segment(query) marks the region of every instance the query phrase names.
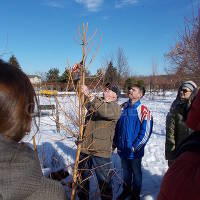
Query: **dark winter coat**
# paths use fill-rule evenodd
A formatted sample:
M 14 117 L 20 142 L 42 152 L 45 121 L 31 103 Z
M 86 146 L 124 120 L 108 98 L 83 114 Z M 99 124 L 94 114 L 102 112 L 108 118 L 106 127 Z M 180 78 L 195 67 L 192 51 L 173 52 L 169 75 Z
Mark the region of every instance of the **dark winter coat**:
M 165 152 L 165 156 L 167 160 L 173 160 L 176 152 L 176 149 L 181 142 L 187 137 L 190 135 L 191 131 L 186 125 L 186 117 L 188 106 L 188 101 L 184 102 L 180 101 L 174 107 L 172 106 L 169 113 L 167 114 L 166 121 L 166 135 Z
M 200 191 L 199 187 L 200 181 L 200 132 L 196 132 L 192 134 L 180 145 L 180 146 L 177 150 L 177 158 L 173 164 L 170 167 L 164 177 L 161 185 L 160 192 L 158 196 L 158 200 L 199 200 L 200 198 Z
M 57 182 L 51 180 L 44 177 L 42 173 L 39 160 L 37 154 L 29 147 L 24 143 L 18 143 L 9 139 L 5 138 L 4 136 L 0 135 L 0 199 L 5 200 L 65 200 L 67 199 L 65 191 L 63 187 Z
M 121 109 L 119 105 L 115 102 L 104 102 L 102 98 L 96 97 L 95 98 L 92 102 L 89 102 L 85 105 L 88 111 L 86 115 L 86 128 L 84 129 L 84 133 L 82 147 L 81 152 L 84 153 L 93 155 L 101 157 L 109 158 L 111 156 L 112 144 L 116 123 L 119 118 L 121 113 Z
M 197 95 L 193 103 L 192 104 L 192 105 L 187 117 L 187 126 L 191 128 L 191 129 L 196 131 L 200 131 L 200 90 L 199 90 Z
M 187 127 L 186 124 L 187 115 L 192 103 L 197 95 L 198 91 L 196 87 L 193 91 L 189 99 L 185 101 L 181 100 L 180 95 L 181 87 L 180 87 L 176 98 L 174 102 L 172 104 L 169 112 L 166 118 L 166 135 L 165 152 L 165 156 L 167 160 L 173 160 L 176 153 L 176 150 L 180 143 L 191 134 L 192 130 Z

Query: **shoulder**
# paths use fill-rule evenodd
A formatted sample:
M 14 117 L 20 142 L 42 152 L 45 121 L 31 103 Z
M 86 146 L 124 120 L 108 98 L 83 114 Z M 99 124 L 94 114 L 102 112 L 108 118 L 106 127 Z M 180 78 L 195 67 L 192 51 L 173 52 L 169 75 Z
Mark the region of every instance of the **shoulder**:
M 41 184 L 39 188 L 27 199 L 30 200 L 36 200 L 34 199 L 43 200 L 43 199 L 50 200 L 55 200 L 53 199 L 61 200 L 65 200 L 69 199 L 67 196 L 66 192 L 63 187 L 60 183 L 46 178 L 44 177 L 42 177 L 41 180 Z
M 118 104 L 116 100 L 115 102 L 112 102 L 112 104 L 113 106 L 121 109 L 121 105 Z
M 5 137 L 0 137 L 0 147 L 1 155 L 3 155 L 6 157 L 12 158 L 12 159 L 14 162 L 29 163 L 35 160 L 36 160 L 35 152 L 34 152 L 32 148 L 25 143 L 23 142 L 18 143 L 18 142 L 11 140 Z
M 146 105 L 140 104 L 141 110 L 142 113 L 146 113 L 150 112 L 150 111 Z
M 151 120 L 152 117 L 151 112 L 146 105 L 142 104 L 140 104 L 137 108 L 138 117 L 139 117 L 142 122 L 146 117 L 147 120 Z

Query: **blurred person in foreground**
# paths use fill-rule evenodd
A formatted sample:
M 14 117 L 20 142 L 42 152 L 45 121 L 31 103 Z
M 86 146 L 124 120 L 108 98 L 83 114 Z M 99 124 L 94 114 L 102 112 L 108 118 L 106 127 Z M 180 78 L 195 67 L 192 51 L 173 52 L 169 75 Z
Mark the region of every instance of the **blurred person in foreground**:
M 134 200 L 140 200 L 140 195 L 142 184 L 142 170 L 141 168 L 142 158 L 144 155 L 144 148 L 148 141 L 152 132 L 153 124 L 153 119 L 151 113 L 147 107 L 141 103 L 140 99 L 141 100 L 145 93 L 145 89 L 142 85 L 134 84 L 129 89 L 129 99 L 123 106 L 123 110 L 121 116 L 116 125 L 115 134 L 113 142 L 113 148 L 117 147 L 118 153 L 121 159 L 121 164 L 123 172 L 123 190 L 117 199 L 119 200 L 123 200 L 128 197 Z
M 197 85 L 192 81 L 185 81 L 187 82 L 183 82 L 178 91 L 177 97 L 173 103 L 172 104 L 169 113 L 167 114 L 166 121 L 166 132 L 165 153 L 165 157 L 167 161 L 168 159 L 168 166 L 169 166 L 173 163 L 177 148 L 180 143 L 187 137 L 191 134 L 191 130 L 187 127 L 185 122 L 186 120 L 186 115 L 189 108 L 190 108 L 191 102 L 197 91 Z
M 51 180 L 44 177 L 42 173 L 40 164 L 37 153 L 33 151 L 30 147 L 21 141 L 25 134 L 30 132 L 33 113 L 35 106 L 37 103 L 36 95 L 32 85 L 28 77 L 19 69 L 0 60 L 0 164 L 0 199 L 7 200 L 20 200 L 24 199 L 29 200 L 66 200 L 67 198 L 64 188 L 57 182 Z
M 96 96 L 92 101 L 88 88 L 84 85 L 81 90 L 86 97 L 86 101 L 85 106 L 87 110 L 86 118 L 80 157 L 79 166 L 81 180 L 78 194 L 79 200 L 89 200 L 89 182 L 92 177 L 94 170 L 98 181 L 100 191 L 100 195 L 95 196 L 101 196 L 101 200 L 112 200 L 113 195 L 112 191 L 111 174 L 110 170 L 111 162 L 112 143 L 115 129 L 116 123 L 121 113 L 121 107 L 117 104 L 117 100 L 120 94 L 120 91 L 116 85 L 106 84 L 106 85 L 103 91 L 103 98 L 98 97 Z
M 170 167 L 166 173 L 163 179 L 158 197 L 158 200 L 200 200 L 200 89 L 197 95 L 191 106 L 190 110 L 188 114 L 186 123 L 188 128 L 191 128 L 194 132 L 183 141 L 177 149 L 176 158 L 174 162 Z

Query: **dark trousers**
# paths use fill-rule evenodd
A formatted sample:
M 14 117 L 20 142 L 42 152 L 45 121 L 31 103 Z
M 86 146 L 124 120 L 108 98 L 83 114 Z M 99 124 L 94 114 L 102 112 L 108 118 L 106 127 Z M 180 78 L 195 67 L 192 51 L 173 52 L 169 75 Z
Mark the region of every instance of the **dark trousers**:
M 123 177 L 124 185 L 124 189 L 131 190 L 133 194 L 135 197 L 135 199 L 139 199 L 140 194 L 141 190 L 142 182 L 142 178 L 141 163 L 142 159 L 131 159 L 121 158 L 121 163 L 123 171 Z
M 111 163 L 110 158 L 106 158 L 89 155 L 81 153 L 80 158 L 79 168 L 81 180 L 78 192 L 79 199 L 82 200 L 88 200 L 89 198 L 89 182 L 93 172 L 95 171 L 98 182 L 102 200 L 112 200 L 112 187 L 111 178 L 110 167 Z

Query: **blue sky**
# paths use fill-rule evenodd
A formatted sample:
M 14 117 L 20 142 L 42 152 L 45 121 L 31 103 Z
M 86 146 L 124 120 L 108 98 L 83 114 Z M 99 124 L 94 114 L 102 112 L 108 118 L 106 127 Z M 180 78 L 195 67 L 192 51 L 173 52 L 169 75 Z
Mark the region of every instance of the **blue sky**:
M 190 17 L 194 6 L 195 13 L 200 0 L 101 0 L 1 0 L 0 13 L 0 55 L 6 50 L 7 54 L 2 57 L 5 61 L 13 53 L 17 58 L 23 69 L 27 73 L 32 74 L 40 72 L 46 72 L 52 67 L 57 67 L 62 74 L 67 64 L 68 59 L 70 66 L 76 62 L 81 60 L 81 47 L 77 39 L 78 27 L 82 27 L 82 22 L 88 22 L 88 34 L 92 34 L 97 29 L 98 31 L 95 37 L 94 43 L 97 47 L 97 44 L 102 34 L 102 41 L 97 55 L 94 62 L 88 69 L 93 73 L 112 57 L 115 57 L 119 46 L 123 49 L 128 59 L 132 75 L 146 75 L 152 73 L 152 61 L 158 65 L 158 73 L 164 74 L 164 68 L 169 65 L 163 55 L 169 51 L 170 46 L 173 46 L 179 33 L 183 32 L 184 28 L 184 17 Z M 8 43 L 6 40 L 8 34 Z

